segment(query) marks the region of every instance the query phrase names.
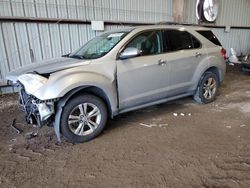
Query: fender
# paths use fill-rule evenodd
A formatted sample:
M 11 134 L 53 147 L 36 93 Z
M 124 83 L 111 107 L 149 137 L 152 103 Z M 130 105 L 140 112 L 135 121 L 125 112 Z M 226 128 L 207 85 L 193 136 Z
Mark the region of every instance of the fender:
M 112 69 L 108 71 L 110 74 L 105 73 L 105 69 L 101 69 L 102 73 L 96 71 L 92 71 L 80 70 L 74 67 L 74 70 L 71 69 L 56 73 L 51 75 L 47 83 L 34 93 L 34 96 L 41 100 L 47 100 L 55 98 L 60 98 L 59 102 L 58 102 L 55 116 L 54 125 L 54 130 L 57 137 L 58 142 L 61 142 L 60 131 L 60 127 L 61 115 L 64 107 L 66 103 L 74 94 L 83 89 L 89 87 L 96 87 L 102 90 L 105 94 L 108 100 L 111 109 L 112 115 L 117 112 L 117 98 L 116 83 L 114 78 L 114 74 L 111 73 Z
M 225 73 L 226 68 L 225 67 L 226 65 L 223 59 L 216 56 L 206 56 L 200 63 L 197 67 L 193 77 L 192 80 L 193 83 L 195 83 L 193 87 L 193 88 L 189 89 L 195 91 L 200 81 L 200 79 L 205 72 L 209 69 L 214 67 L 218 69 L 219 75 L 218 75 L 221 82 L 223 81 Z
M 68 93 L 62 98 L 61 99 L 58 103 L 57 106 L 57 110 L 55 115 L 54 128 L 55 133 L 57 138 L 57 140 L 60 144 L 61 140 L 60 127 L 61 119 L 61 115 L 64 107 L 66 103 L 69 99 L 72 96 L 79 91 L 87 87 L 80 87 L 76 89 L 71 91 Z

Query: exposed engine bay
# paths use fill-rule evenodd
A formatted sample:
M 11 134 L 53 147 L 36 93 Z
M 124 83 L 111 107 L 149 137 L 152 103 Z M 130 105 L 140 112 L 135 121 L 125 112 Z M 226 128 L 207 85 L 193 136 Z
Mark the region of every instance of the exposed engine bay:
M 19 101 L 22 108 L 25 113 L 25 118 L 27 123 L 36 125 L 39 127 L 43 126 L 44 125 L 53 126 L 54 117 L 55 111 L 55 104 L 58 100 L 59 99 L 54 99 L 43 101 L 38 99 L 32 95 L 30 95 L 26 93 L 23 85 L 19 82 L 18 85 L 20 88 L 19 97 Z

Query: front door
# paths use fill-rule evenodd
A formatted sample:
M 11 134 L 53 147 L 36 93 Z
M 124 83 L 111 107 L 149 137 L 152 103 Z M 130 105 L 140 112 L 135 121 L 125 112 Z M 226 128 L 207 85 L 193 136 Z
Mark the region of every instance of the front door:
M 117 75 L 119 102 L 119 106 L 120 110 L 123 110 L 158 100 L 166 97 L 168 88 L 169 80 L 169 68 L 166 62 L 166 54 L 163 54 L 162 37 L 162 31 L 146 31 L 141 33 L 132 39 L 125 48 L 132 47 L 139 49 L 141 51 L 141 55 L 139 56 L 123 60 L 117 60 Z

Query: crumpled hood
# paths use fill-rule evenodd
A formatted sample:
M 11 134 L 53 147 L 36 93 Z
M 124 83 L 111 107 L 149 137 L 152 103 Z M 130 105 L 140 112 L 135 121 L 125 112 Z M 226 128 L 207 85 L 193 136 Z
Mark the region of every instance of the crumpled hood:
M 7 80 L 11 80 L 12 82 L 16 83 L 17 79 L 17 77 L 21 75 L 26 73 L 37 72 L 40 74 L 44 74 L 56 72 L 62 70 L 79 66 L 91 64 L 89 60 L 74 59 L 72 58 L 61 57 L 59 58 L 52 59 L 44 61 L 43 61 L 39 63 L 33 63 L 22 67 L 8 73 L 6 77 Z

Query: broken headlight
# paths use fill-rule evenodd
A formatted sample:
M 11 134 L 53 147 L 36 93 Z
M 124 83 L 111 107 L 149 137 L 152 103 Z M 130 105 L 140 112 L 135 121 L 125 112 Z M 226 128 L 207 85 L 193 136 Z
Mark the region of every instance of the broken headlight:
M 18 79 L 23 85 L 25 89 L 25 90 L 28 94 L 32 94 L 42 87 L 46 83 L 48 79 L 44 77 L 37 74 L 25 74 L 20 76 L 19 75 Z

